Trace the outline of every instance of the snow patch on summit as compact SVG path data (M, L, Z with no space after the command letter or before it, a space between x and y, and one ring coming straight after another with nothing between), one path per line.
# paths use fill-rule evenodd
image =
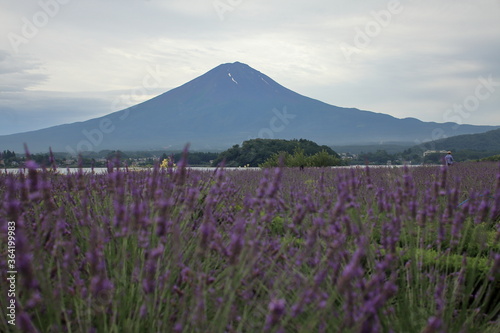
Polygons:
M228 75L231 79L231 80L237 84L239 83L232 77L231 73L228 73Z
M268 85L270 85L265 79L261 77L262 82L263 81Z

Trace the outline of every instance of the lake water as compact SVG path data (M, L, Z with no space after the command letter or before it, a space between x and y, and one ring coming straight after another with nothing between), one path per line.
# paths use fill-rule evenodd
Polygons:
M103 174L107 173L107 168L83 168L83 173L91 173L92 171L97 174ZM57 168L58 172L62 174L76 173L80 170L77 168ZM224 170L238 170L242 171L249 170L259 170L262 168L254 167L228 167ZM12 173L27 172L27 169L18 169L0 169L0 173ZM212 167L189 167L187 168L193 170L208 171L214 171L218 168ZM403 165L370 165L369 168L386 168L403 167ZM329 167L332 168L364 168L367 166L361 165L353 165L351 166L343 166ZM153 170L147 168L130 168L129 171L134 171ZM424 165L430 167L436 167L441 165ZM408 167L415 167L421 165L408 165ZM120 170L125 170L125 167Z
M97 174L102 174L107 173L108 168L82 168L83 173L89 173L93 172ZM29 171L26 169L13 168L9 169L0 169L0 173L18 173L23 172L27 173ZM57 171L62 174L75 173L79 172L79 168L58 168ZM189 167L187 168L193 170L208 171L214 171L218 168L212 167ZM261 170L257 167L253 168L251 167L243 168L237 168L225 168L225 170ZM152 170L152 168L130 168L129 171L143 171ZM125 171L125 168L121 168L120 170Z

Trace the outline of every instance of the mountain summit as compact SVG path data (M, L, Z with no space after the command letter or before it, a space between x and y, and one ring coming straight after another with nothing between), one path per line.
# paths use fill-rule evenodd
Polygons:
M0 151L7 149L21 151L25 142L32 152L47 152L50 146L54 150L75 153L82 151L99 151L105 149L136 150L157 149L180 149L190 142L192 150L213 150L224 149L252 138L279 138L283 139L304 138L326 145L359 144L386 142L413 142L433 139L433 133L438 130L447 136L480 133L497 128L493 126L458 125L453 123L443 123L423 122L413 118L399 119L388 115L350 108L343 108L331 105L303 96L284 87L269 77L245 64L237 62L220 65L179 87L130 108L88 121L52 127L41 130L4 136L0 136Z
M225 64L219 65L205 74L195 79L180 87L180 89L187 88L187 92L190 94L192 93L191 89L201 88L209 90L211 96L217 98L223 97L227 99L232 94L240 96L245 95L252 97L259 95L271 97L278 93L294 93L277 83L269 77L245 64L238 62Z

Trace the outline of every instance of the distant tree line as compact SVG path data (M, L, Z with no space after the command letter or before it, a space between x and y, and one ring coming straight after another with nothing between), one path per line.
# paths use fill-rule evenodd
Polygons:
M449 138L408 148L401 152L394 152L394 146L390 149L392 153L382 149L372 152L362 152L355 154L346 154L343 159L330 147L304 139L285 140L277 139L256 139L245 141L240 145L235 145L222 152L189 152L187 156L189 166L218 166L224 161L226 167L244 167L275 166L282 162L286 166L322 166L347 164L356 165L378 165L387 164L400 165L405 163L418 164L443 164L444 153L424 154L425 150L451 150L456 162L484 160L497 161L500 154L500 139L497 140L500 130L495 130L479 135L469 135ZM120 160L122 166L151 167L165 159L172 158L175 163L180 162L182 155L182 151L131 151L103 150L98 152L84 152L77 156L73 156L68 153L57 152L53 154L54 163L60 167L106 167L109 160ZM11 168L22 167L26 158L25 154L17 154L13 151L4 150L0 152L0 168ZM52 163L49 153L30 154L30 158L42 166L50 167ZM473 142L463 142L464 138ZM371 149L367 146L360 149Z
M386 164L389 162L394 165L400 165L405 163L418 164L444 164L444 153L432 153L424 155L425 150L420 147L413 147L398 153L390 154L383 150L377 150L376 152L360 153L350 160L350 164L357 165L377 165ZM470 161L474 161L486 158L499 153L500 151L483 151L464 149L455 151L453 150L444 148L443 150L451 150L455 161L459 162Z
M8 167L15 166L19 163L16 155L15 152L7 150L2 151L4 152L0 152L0 166L4 167Z
M219 153L211 152L191 152L187 154L187 164L191 166L210 166L213 161L218 157ZM165 152L162 156L160 160L162 161L170 157L177 163L181 160L183 156L183 152L179 152L168 155Z
M500 154L492 156L491 156L484 158L480 159L480 161L484 161L495 162L500 161Z
M181 160L182 152L177 151L173 152L157 151L151 151L125 152L118 150L104 150L97 152L84 152L77 156L73 156L68 153L53 153L53 161L59 167L106 167L109 161L119 161L122 166L128 166L151 167L165 159L171 157L177 162ZM0 153L0 167L11 168L22 167L26 159L25 154L17 154L13 151L5 150ZM188 165L195 166L210 166L213 160L216 159L219 153L215 152L189 152L187 156L188 160ZM35 154L30 154L30 159L35 161L38 165L48 167L52 166L52 161L49 153L37 153Z

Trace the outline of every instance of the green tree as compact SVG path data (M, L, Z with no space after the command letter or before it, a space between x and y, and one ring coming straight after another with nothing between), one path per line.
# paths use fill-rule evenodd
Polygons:
M281 152L273 154L273 155L259 166L264 167L275 167L279 166L294 167L323 167L343 165L341 159L336 156L329 154L327 151L323 150L311 156L306 156L302 148L297 148L293 155L286 152Z
M308 158L309 162L308 164L311 166L320 167L334 166L341 165L342 163L341 159L335 156L330 154L327 151L323 150L319 152Z
M296 147L294 151L293 155L291 155L287 165L285 166L294 167L309 166L308 159L304 152L304 149L300 147Z
M500 161L500 155L493 155L495 156L491 156L484 158L483 158L479 161L489 161L493 162Z
M329 147L325 146L321 146L316 143L309 140L302 139L298 140L266 139L255 139L244 141L241 146L236 145L221 153L212 164L215 166L219 165L222 161L226 162L225 166L243 166L248 165L254 167L258 166L264 163L272 157L277 161L279 156L274 156L274 154L285 153L289 154L284 156L288 159L287 163L295 166L306 165L306 157L324 151L337 158L340 158L338 154Z

